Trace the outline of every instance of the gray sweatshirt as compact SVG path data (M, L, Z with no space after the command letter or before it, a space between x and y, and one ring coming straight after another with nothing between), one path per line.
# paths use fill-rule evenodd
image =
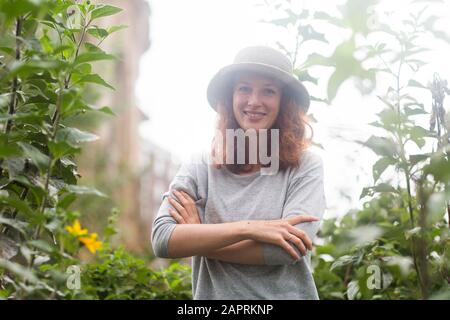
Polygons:
M248 220L272 220L300 214L314 215L322 219L326 206L323 179L323 163L321 157L310 150L305 150L301 158L299 168L280 171L274 175L262 175L258 172L247 175L237 175L225 168L217 169L212 166L208 154L198 159L182 165L172 182L168 192L164 194L162 204L153 223L152 234L152 244L155 255L167 259L168 242L177 222L169 214L167 196L175 190L183 190L195 200L202 223L210 224ZM194 299L319 299L312 274L310 252L296 262L285 250L278 246L264 243L263 247L264 265L248 265L219 261L200 256L192 256L192 286ZM296 227L306 232L313 241L319 228L320 222L299 223Z

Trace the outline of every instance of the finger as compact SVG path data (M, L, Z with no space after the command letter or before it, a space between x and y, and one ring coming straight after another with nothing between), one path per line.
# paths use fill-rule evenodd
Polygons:
M296 245L300 252L301 252L302 256L305 256L307 252L304 244L302 240L296 236L295 235L291 235L291 237L288 242L291 242Z
M183 206L178 203L177 201L172 198L168 197L170 203L185 220L188 216L188 214Z
M183 218L177 211L170 208L169 207L169 212L173 218L174 218L177 223L181 224L185 224L185 220Z
M292 226L288 228L288 231L295 236L295 237L300 239L306 247L308 250L312 250L312 241L308 235L303 231L298 229L295 227Z
M308 215L295 215L297 216L292 216L287 219L291 225L295 225L304 222L312 222L321 220L317 217Z
M187 201L188 201L181 192L180 192L176 190L174 190L174 194L179 201L185 206L187 205Z
M300 259L300 257L296 251L293 248L289 242L283 240L280 245L288 254L290 254L293 259L298 260Z
M191 216L195 214L195 203L187 194L182 191L180 192L176 190L174 190L174 192L180 200L181 201L183 206L187 213L188 214Z
M195 203L194 199L187 193L183 191L180 192L184 195L184 197L190 202Z

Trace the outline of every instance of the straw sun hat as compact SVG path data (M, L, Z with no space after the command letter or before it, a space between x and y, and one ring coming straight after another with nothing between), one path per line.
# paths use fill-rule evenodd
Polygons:
M207 89L207 99L212 108L216 110L217 103L222 91L229 86L234 76L237 72L248 71L256 72L276 78L289 87L299 105L306 113L310 104L310 97L308 92L304 86L296 77L293 73L293 66L291 60L284 54L270 47L264 46L247 47L238 52L232 64L226 66L219 70L211 80Z

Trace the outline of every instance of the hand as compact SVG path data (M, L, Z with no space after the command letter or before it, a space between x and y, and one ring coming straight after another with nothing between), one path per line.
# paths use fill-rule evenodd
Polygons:
M174 193L178 200L178 201L170 197L168 199L169 203L176 209L169 208L169 212L174 219L180 224L201 224L201 222L197 209L195 202L188 194L183 191L180 192L174 189Z
M298 229L293 226L303 222L311 222L321 220L316 217L304 215L295 215L297 216L292 216L286 219L272 220L251 220L245 221L247 230L248 237L256 241L278 245L288 252L294 259L298 260L301 258L289 242L294 243L299 249L303 256L306 255L306 250L312 250L312 241L304 231Z

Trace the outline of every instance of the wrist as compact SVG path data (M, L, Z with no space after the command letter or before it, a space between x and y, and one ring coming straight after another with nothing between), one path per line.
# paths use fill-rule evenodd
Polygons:
M235 222L236 224L236 231L238 236L241 241L244 240L251 239L250 226L250 221L248 220L244 220Z

